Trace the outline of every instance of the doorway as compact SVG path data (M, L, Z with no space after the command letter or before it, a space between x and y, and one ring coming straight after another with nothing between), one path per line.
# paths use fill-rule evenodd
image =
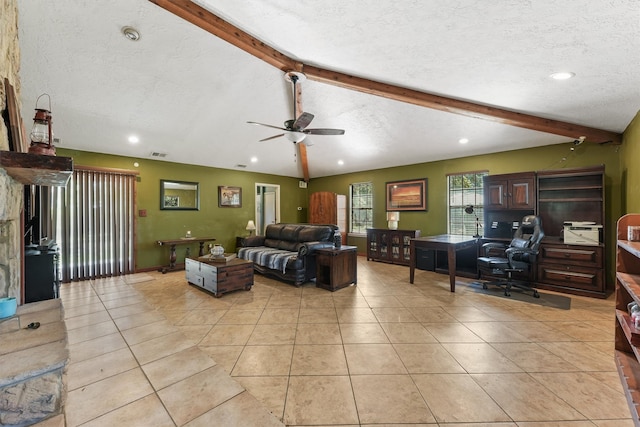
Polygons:
M255 202L256 210L255 214L256 230L256 234L263 235L268 224L280 223L280 185L261 183L255 183Z

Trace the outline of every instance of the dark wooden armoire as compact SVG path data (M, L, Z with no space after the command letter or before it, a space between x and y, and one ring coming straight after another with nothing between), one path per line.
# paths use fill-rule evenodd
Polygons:
M308 221L312 224L334 224L339 227L342 238L342 245L346 244L347 230L347 211L346 196L337 194L332 192L316 192L311 194L309 204L309 216Z

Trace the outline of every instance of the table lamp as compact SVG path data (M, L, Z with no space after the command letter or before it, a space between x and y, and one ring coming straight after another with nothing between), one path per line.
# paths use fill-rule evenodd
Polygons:
M398 226L399 216L400 213L396 211L389 211L391 212L387 212L387 214L388 228L392 230L397 230Z
M475 218L476 228L476 232L474 236L472 237L477 238L481 237L479 233L480 221L478 216L476 214ZM469 214L473 214L475 213L473 205L468 205L466 206L465 207L465 213Z
M246 227L246 230L248 230L250 234L249 235L251 236L253 232L256 228L255 224L253 220L249 220Z

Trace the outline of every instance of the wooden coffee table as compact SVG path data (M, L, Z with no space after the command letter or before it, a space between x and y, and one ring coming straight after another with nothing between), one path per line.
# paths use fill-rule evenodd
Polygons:
M252 261L235 258L227 262L212 262L210 258L206 256L195 259L185 258L185 265L187 282L200 287L214 294L215 297L219 297L223 294L231 291L243 289L249 291L253 285L254 270Z

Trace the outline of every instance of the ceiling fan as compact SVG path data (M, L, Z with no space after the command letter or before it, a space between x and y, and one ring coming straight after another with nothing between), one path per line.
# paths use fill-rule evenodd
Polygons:
M284 122L284 127L282 127L249 121L247 123L278 129L285 132L267 138L261 139L260 142L266 141L284 136L295 144L304 140L307 135L342 135L346 132L341 129L315 128L307 129L314 117L312 113L302 112L298 118L296 108L297 105L296 92L297 94L296 85L299 81L303 81L307 78L304 74L297 72L289 72L285 74L285 79L293 84L294 119L288 120Z

